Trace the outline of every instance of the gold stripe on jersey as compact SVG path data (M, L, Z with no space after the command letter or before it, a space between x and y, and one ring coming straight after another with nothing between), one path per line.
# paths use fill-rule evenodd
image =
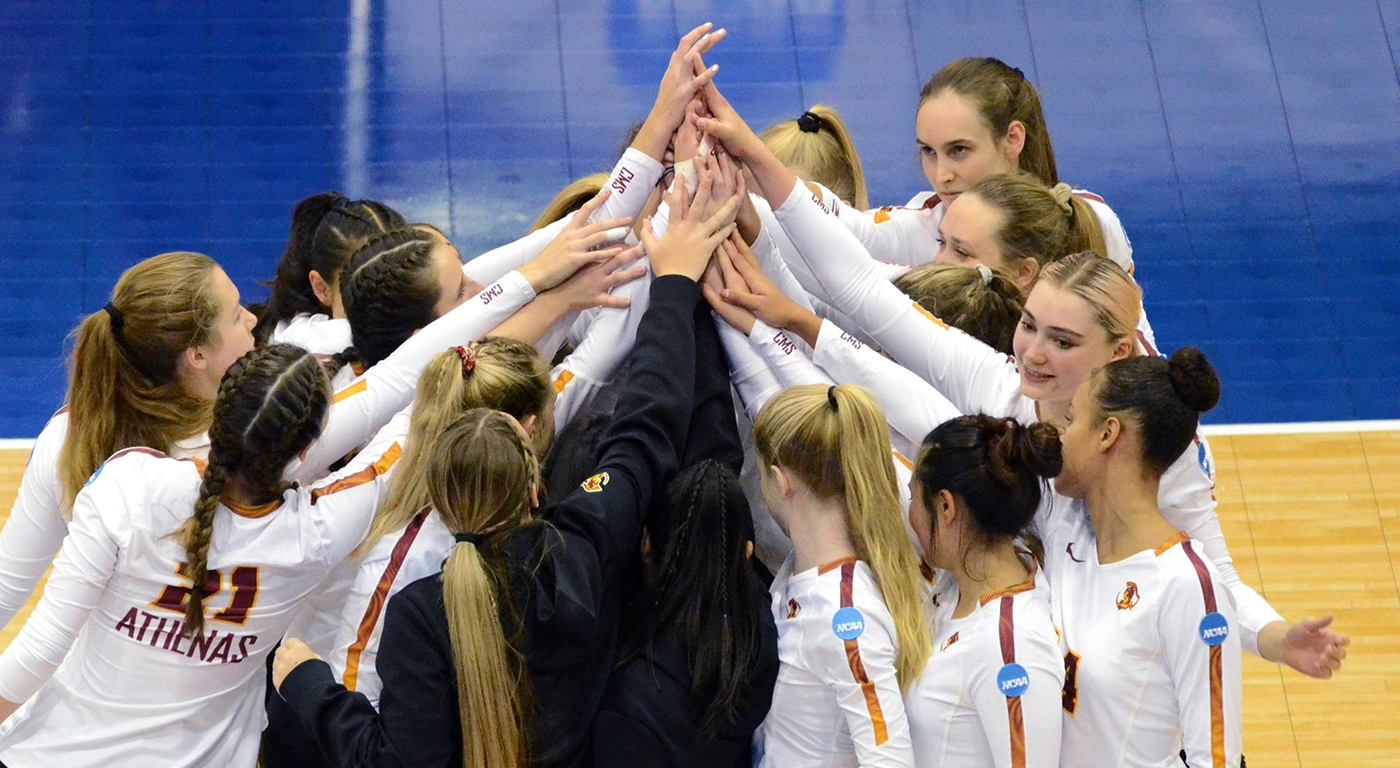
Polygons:
M363 379L359 379L348 386L337 392L333 396L333 403L338 403L353 396L366 391L367 387L367 380Z
M388 592L394 582L429 511L426 507L416 515L395 544L388 563L379 580L357 630L356 638L347 651L346 664L342 682L348 690L356 690L361 656L370 639L387 602Z
M860 686L872 721L874 744L879 747L889 739L887 726L879 700L876 687L866 671L860 657L858 639L843 640L849 666L855 680ZM849 557L827 564L829 566L838 564L841 569L840 604L842 608L853 607L853 578L857 558Z
M342 478L334 482L311 491L311 499L313 504L322 497L365 484L387 473L392 466L401 458L403 452L399 442L394 442L381 457L372 464L351 475Z
M563 390L574 377L574 375L570 370L563 369L553 383L556 394L562 393Z

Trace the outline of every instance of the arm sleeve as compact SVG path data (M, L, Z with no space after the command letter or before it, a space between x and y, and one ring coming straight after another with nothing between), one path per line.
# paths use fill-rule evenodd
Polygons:
M821 209L837 220L858 239L873 258L881 263L908 268L931 262L937 252L930 249L929 236L923 230L928 226L922 218L929 215L925 210L896 207L884 207L870 211L862 211L847 204L825 187L819 184Z
M748 337L719 318L714 318L731 373L731 380L750 421L754 421L765 402L784 387L782 383L751 344Z
M444 647L432 622L416 602L405 601L403 592L389 601L377 665L384 684L378 712L363 694L350 691L337 682L328 664L320 661L306 662L290 672L279 691L332 764L354 768L382 768L404 766L451 766L459 751L460 729L455 686L456 676L449 646Z
M896 650L894 631L887 618L877 618L872 611L864 611L864 630L855 641L843 641L832 632L823 632L815 649L814 667L839 705L853 743L859 765L863 768L905 768L914 764L912 744L895 665Z
M8 519L0 531L0 626L7 624L25 605L59 550L68 531L68 524L61 509L61 491L57 471L59 454L69 421L66 415L53 418L36 440L23 474L18 493Z
M811 384L824 384L829 385L837 383L822 370L803 349L805 345L788 333L767 325L760 320L756 320L749 336L749 342L761 355L769 367L776 374L783 388Z
M35 693L52 675L72 647L77 635L96 607L116 566L119 545L112 523L129 518L129 506L141 500L128 498L140 489L138 483L120 483L120 475L132 466L131 459L96 475L79 494L74 504L73 519L43 596L34 612L12 644L0 657L0 696L11 702L22 703Z
M560 532L587 539L596 553L598 570L606 582L632 556L640 539L644 513L661 481L676 469L691 417L695 380L694 316L700 293L699 285L683 276L668 275L652 281L649 306L641 326L629 376L611 422L600 441L597 473L551 510L550 520ZM585 588L591 596L580 599L597 601L600 597L592 586ZM570 565L560 564L561 572Z
M1210 575L1193 575L1169 581L1170 590L1163 598L1157 618L1165 662L1172 678L1186 761L1190 766L1239 766L1242 750L1242 656L1236 633L1236 614L1228 592ZM1203 599L1207 588L1213 594L1216 612L1225 617L1229 630L1224 642L1216 646L1208 646L1201 635L1200 622L1209 611ZM1196 569L1202 574L1209 574L1210 569L1200 563Z
M659 162L636 149L628 148L614 167L606 184L613 192L589 220L596 221L627 216L635 216L640 212L663 170ZM486 286L498 281L508 273L519 268L540 254L549 243L565 228L572 217L567 216L517 240L477 256L463 265L463 273Z
M708 306L702 302L695 307L695 378L694 401L686 442L679 464L683 468L704 460L712 460L727 466L737 475L741 470L744 460L743 444L738 431L729 372L716 326Z
M903 366L918 374L940 391L961 412L1006 415L1019 397L1020 378L1013 360L959 330L951 328L892 286L852 234L826 214L799 179L788 198L775 214L795 243L795 254L784 254L786 258L804 263L816 282L808 289L856 322L862 330Z
M1037 642L1037 638L1016 631L1014 661L1025 669L1030 685L1016 698L1002 694L998 676L1005 662L1001 648L990 648L981 658L969 678L969 693L988 743L996 768L1054 768L1059 765L1062 729L1062 689L1064 681L1064 662L1054 642Z
M931 385L913 373L856 340L830 322L823 322L814 356L815 362L842 382L857 384L874 391L892 428L906 439L917 445L937 426L963 414Z
M650 276L616 287L614 295L626 296L631 302L627 308L603 308L597 313L582 340L572 353L551 372L557 395L554 407L556 430L562 430L575 416L586 408L593 399L612 379L617 369L632 351L636 341L638 327L647 310L650 291Z
M786 295L805 309L812 310L813 305L806 289L784 260L783 249L791 250L795 248L774 215L766 200L759 195L751 193L750 197L759 216L761 227L759 235L751 249L764 272Z
M319 479L334 462L365 443L395 414L411 402L420 373L434 355L452 346L465 344L483 337L534 297L534 290L520 273L512 272L473 299L450 311L407 339L399 348L335 395L325 429L301 458L290 462L283 475L289 480L306 483Z
M1258 655L1258 634L1268 623L1286 621L1265 599L1243 581L1234 566L1220 525L1214 493L1213 458L1205 438L1198 436L1197 441L1187 447L1187 454L1168 469L1160 484L1158 503L1164 517L1203 546L1203 554L1216 568L1221 583L1230 593L1238 609L1238 624L1231 626L1238 629L1242 648L1253 655Z

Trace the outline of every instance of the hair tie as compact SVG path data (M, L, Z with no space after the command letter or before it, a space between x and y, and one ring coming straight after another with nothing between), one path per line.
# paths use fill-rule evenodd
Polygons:
M123 327L125 321L120 311L111 302L107 302L102 308L109 316L110 323L113 331L118 333Z
M983 285L990 285L993 279L993 274L992 270L982 263L977 263L975 267L981 277Z
M1068 183L1060 182L1050 189L1050 193L1057 204L1066 212L1072 214L1073 208L1071 201L1073 194L1073 189Z
M821 118L810 111L806 111L796 119L797 125L802 132L811 133L816 133L820 131L821 125Z
M463 378L468 378L474 371L477 358L477 354L476 349L472 347L456 346L454 349L461 360L462 372Z
M1012 69L1015 74L1019 77L1024 80L1025 78L1023 71L1018 67L1013 67Z
M454 534L454 538L457 543L469 543L474 546L479 547L481 543L481 538L475 534L462 532Z
M828 388L827 395L828 402L831 408L834 412L839 411L839 406L835 395L836 385L833 385Z

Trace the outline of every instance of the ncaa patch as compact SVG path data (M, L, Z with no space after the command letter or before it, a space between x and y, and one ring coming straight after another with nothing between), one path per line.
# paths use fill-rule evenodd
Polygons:
M1016 698L1025 693L1029 687L1029 678L1028 673L1023 666L1013 662L1004 665L997 674L998 690L1008 698Z
M1213 612L1205 615L1199 624L1198 633L1202 641L1209 646L1218 646L1225 642L1229 635L1229 626L1228 621L1221 613Z
M94 482L96 481L106 465L105 461L96 468L96 469L84 483L84 487L90 486Z
M844 641L856 640L864 631L864 617L858 609L849 606L839 609L834 615L832 621L832 629L837 636Z
M590 477L581 483L581 487L585 492L592 493L599 493L609 482L610 478L608 472L601 472Z

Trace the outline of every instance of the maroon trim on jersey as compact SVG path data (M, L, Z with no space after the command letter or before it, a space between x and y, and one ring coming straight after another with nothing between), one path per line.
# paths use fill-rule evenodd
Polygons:
M1225 728L1223 708L1223 644L1209 647L1209 680L1211 723L1212 768L1222 768L1226 765ZM1191 541L1182 541L1183 550L1194 567L1202 588L1206 613L1217 613L1217 603L1210 574L1204 563L1194 551Z
M1157 349L1147 338L1144 332L1139 330L1135 333L1140 344L1149 356L1161 356Z
M1102 204L1106 204L1104 199L1099 195L1083 190L1074 190L1073 195L1082 199L1097 202Z
M888 729L879 700L875 684L871 681L860 657L858 639L843 640L848 663L855 680L860 686L872 721L874 744L878 747L888 740ZM834 561L828 565L839 564L841 570L840 603L842 608L853 607L853 577L857 558L851 557Z
M347 651L346 665L342 681L348 690L355 690L358 677L360 658L372 635L388 599L388 592L395 580L429 512L426 507L415 515L393 548L389 560L378 582L363 616L357 627L356 638Z
M934 194L929 198L925 200L921 207L922 210L928 210L934 208L941 203L941 199L938 194Z
M1013 768L1024 768L1026 761L1026 751L1024 717L1020 695L1006 697L1007 702L1011 761ZM1002 656L1004 665L1015 663L1014 615L1014 597L1011 593L1000 597L999 636ZM1032 573L1031 582L1035 579Z
M1206 566L1194 550L1189 539L1185 539L1180 542L1185 553L1195 568L1202 590L1204 599L1206 612L1211 613L1217 612L1217 602L1213 587L1212 579Z
M849 563L853 564L857 562L858 558L851 556L836 559L822 564L818 566L818 575L823 575L837 568ZM843 602L843 607L851 604L848 602Z

